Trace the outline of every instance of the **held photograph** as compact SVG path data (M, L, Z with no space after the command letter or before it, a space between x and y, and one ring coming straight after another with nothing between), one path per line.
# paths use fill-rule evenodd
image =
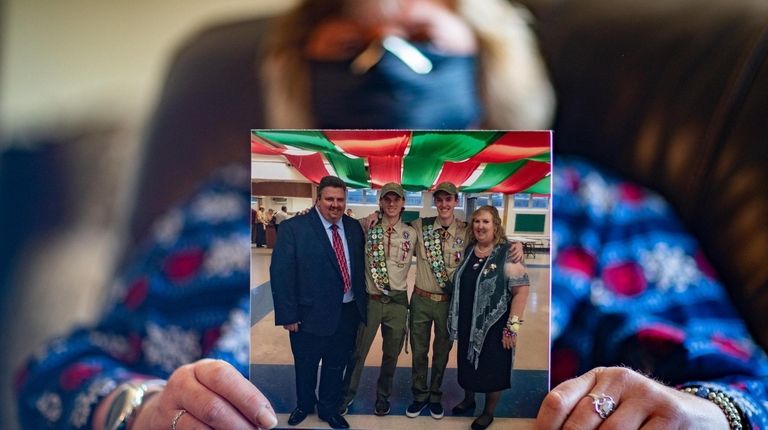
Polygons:
M326 130L251 130L251 331L250 380L269 398L283 428L443 428L530 428L549 387L550 226L551 220L551 132L542 131Z

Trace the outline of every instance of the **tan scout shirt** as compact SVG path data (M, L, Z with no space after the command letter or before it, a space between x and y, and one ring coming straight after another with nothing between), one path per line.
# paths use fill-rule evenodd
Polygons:
M384 234L380 241L384 246L386 258L386 264L389 281L390 289L396 291L407 291L407 284L406 280L418 238L416 230L412 227L400 221L395 224L391 234L387 235L386 221L383 221ZM381 292L376 286L373 279L371 267L371 258L367 252L365 257L366 269L366 289L369 294L381 294ZM371 241L370 236L367 236L367 241Z
M453 222L448 229L448 236L442 245L443 257L449 279L452 279L453 274L464 256L463 253L467 243L467 224L455 218ZM423 224L424 218L420 218L411 223L417 232L418 242L416 255L417 257L416 287L431 293L442 293L443 289L439 285L433 271L426 254L423 237ZM436 229L442 228L439 221L439 218L435 218L434 227Z

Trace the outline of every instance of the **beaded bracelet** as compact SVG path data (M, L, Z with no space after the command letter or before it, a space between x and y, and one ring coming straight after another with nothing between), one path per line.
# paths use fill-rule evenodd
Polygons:
M686 392L708 400L712 402L722 410L727 419L731 430L742 430L743 428L741 416L739 410L731 397L727 396L724 392L718 390L714 390L704 387L698 386L682 387L680 391Z
M517 332L511 330L506 327L505 326L502 330L503 332L503 336L506 337L510 337L517 336Z

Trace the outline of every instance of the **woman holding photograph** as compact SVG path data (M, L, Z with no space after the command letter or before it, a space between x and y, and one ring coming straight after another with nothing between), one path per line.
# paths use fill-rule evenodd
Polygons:
M243 137L249 128L336 128L537 129L548 127L554 110L554 95L524 11L503 0L325 0L304 0L257 38L241 37L237 27L226 27L201 35L194 47L209 46L211 36L218 41L214 62L188 46L174 61L146 146L130 229L129 251L115 283L113 301L98 324L75 331L40 348L20 373L15 386L24 428L104 428L110 411L125 412L136 429L237 428L250 424L266 428L278 425L274 412L260 392L248 382L248 173L227 171L194 194L200 182L232 161L245 166ZM535 425L537 429L576 428L638 428L645 423L660 423L656 428L713 428L768 427L768 357L752 340L718 280L691 263L700 249L657 195L640 199L632 184L611 180L596 167L561 160L553 172L554 208L560 220L553 227L553 369L560 383L546 396ZM483 355L500 346L511 359L515 338L491 331L479 345L459 333L459 302L453 314L454 334L467 342L459 353L464 360L470 344L479 348L471 358L483 369ZM684 285L668 284L665 277L640 278L642 264L654 275L671 266L667 254L688 263ZM488 257L499 262L466 263L457 278L463 285L462 273L487 280L482 273L494 263L499 274L505 264L497 245ZM728 394L740 420L731 426L719 404L701 396L709 392ZM237 210L197 212L211 207L211 190L241 203ZM489 425L500 387L490 387L485 410L476 425ZM435 66L429 77L422 81L410 49L408 44ZM511 293L522 296L523 288L492 284L510 299L513 315L521 316ZM128 395L141 398L141 406L124 408L118 401ZM675 226L661 244L655 231L671 224ZM644 228L627 222L626 214L645 217ZM680 392L671 384L697 387L696 395ZM620 247L607 239L606 231L621 237ZM392 98L391 94L411 94L422 90L414 98ZM627 197L614 211L615 195ZM385 34L395 45L382 49ZM476 371L472 361L461 372ZM274 40L261 47L266 33ZM160 377L168 382L141 382ZM259 39L258 49L247 43Z
M451 340L458 339L457 358L459 384L465 391L464 400L452 409L455 414L461 414L475 409L475 392L485 392L486 398L483 412L472 424L472 430L486 429L493 421L494 412L502 390L510 388L511 372L517 337L529 292L529 277L521 261L513 264L498 212L493 206L482 206L471 215L470 243L465 253L465 258L454 274L454 288L448 321Z

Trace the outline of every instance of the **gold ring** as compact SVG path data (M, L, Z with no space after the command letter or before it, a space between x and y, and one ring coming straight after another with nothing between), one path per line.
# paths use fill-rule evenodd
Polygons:
M180 419L187 411L184 409L180 409L176 414L172 420L171 425L171 430L177 430L177 424Z
M590 392L587 396L591 398L594 406L595 412L603 419L605 419L613 413L617 405L612 397L603 393L599 395Z

